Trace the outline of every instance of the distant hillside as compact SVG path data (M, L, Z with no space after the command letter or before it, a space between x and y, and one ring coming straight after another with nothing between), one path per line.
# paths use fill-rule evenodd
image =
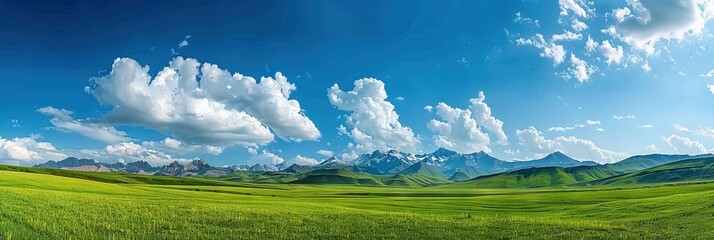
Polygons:
M625 174L602 179L589 183L589 185L615 185L638 184L650 184L691 181L710 181L714 180L714 157L709 157L705 158L696 158L679 161Z
M305 173L313 170L313 167L309 166L294 164L285 169L281 170L281 172L294 173L296 174Z
M400 175L419 175L432 178L441 179L445 179L448 177L447 176L443 174L435 167L431 165L427 164L423 162L418 162L398 173Z
M705 156L669 155L655 154L651 155L635 156L617 163L603 165L570 167L566 168L560 167L544 167L524 169L484 176L477 177L471 180L453 185L455 187L494 188L506 188L519 187L526 188L563 186L577 184L584 184L588 182L605 179L624 174L687 158L700 159Z
M0 171L10 171L43 174L53 175L108 183L127 184L144 184L167 185L194 185L217 186L246 186L245 184L235 183L197 178L191 178L167 176L157 176L115 172L92 172L74 171L58 169L27 167L12 166L0 165Z
M384 185L372 176L368 174L355 173L355 172L345 169L323 169L321 170L317 170L303 174L299 179L289 182L296 184L337 184L360 185Z
M573 175L566 172L564 168L556 167L544 167L540 168L536 168L524 169L511 172L497 174L493 175L477 177L471 180L457 184L461 187L494 188L529 188L540 187L561 186L573 184L578 182Z
M418 162L407 168L402 171L396 175L383 180L384 184L388 185L397 186L427 186L437 184L441 184L450 183L451 181L447 180L447 177L443 174L435 167L431 165L427 164L423 162Z
M562 167L587 166L595 166L600 164L592 161L579 161L572 158L563 153L558 151L550 154L540 159L525 161L510 162L504 165L512 169L519 169L537 167L553 166Z
M465 173L461 171L457 171L447 180L449 180L453 182L460 182L470 180L472 177Z
M654 154L644 155L634 156L612 164L607 164L611 169L623 173L627 173L636 171L664 164L678 161L687 159L709 157L713 156L710 154L700 155L696 156L684 155L676 155Z

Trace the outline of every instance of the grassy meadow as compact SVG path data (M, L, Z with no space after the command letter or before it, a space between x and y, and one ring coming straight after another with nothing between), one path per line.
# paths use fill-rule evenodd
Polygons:
M534 239L547 238L576 239L585 238L714 239L714 183L667 185L644 187L610 188L478 189L446 185L437 187L415 188L324 185L267 184L212 186L148 184L144 182L112 183L38 173L0 171L0 239L373 239Z

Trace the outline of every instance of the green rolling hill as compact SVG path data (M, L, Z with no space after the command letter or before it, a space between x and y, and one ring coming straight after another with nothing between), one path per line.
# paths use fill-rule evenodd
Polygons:
M714 156L707 158L698 158L679 161L650 168L621 175L605 178L589 183L591 185L616 185L639 184L651 184L693 181L710 181L714 180Z
M540 168L532 168L497 174L477 177L468 181L452 185L451 187L457 187L461 188L465 187L476 188L532 188L539 187L562 186L578 183L575 177L571 174L566 172L564 168L556 167L544 167Z
M247 183L240 182L233 182L210 179L191 177L158 176L116 172L88 172L68 170L27 167L0 165L0 171L7 171L31 173L52 175L73 178L88 180L107 183L124 184L141 184L164 185L183 185L206 186L247 186Z
M591 166L581 166L564 168L560 167L544 167L524 169L508 172L482 176L463 182L455 184L449 187L461 188L463 187L482 188L528 188L565 186L578 184L587 185L594 181L611 178L625 174L632 173L660 165L670 163L684 159L689 159L693 160L704 159L707 155L698 156L678 155L668 155L655 154L651 155L635 156L616 163L610 164ZM628 180L625 182L632 182L636 180Z
M437 168L433 166L423 162L418 162L407 168L399 173L391 177L384 179L383 182L385 185L398 186L426 186L438 184L445 184L450 182L445 175L440 172Z
M238 171L224 176L212 178L207 178L218 180L235 182L258 183L285 183L299 179L296 174L285 172L242 172Z
M709 154L696 156L684 155L675 155L653 154L648 155L644 155L634 156L615 163L603 165L604 166L608 166L611 170L616 171L622 173L627 173L645 169L656 166L669 163L687 159L707 157L713 157Z
M292 181L289 183L300 184L338 184L361 185L384 185L373 176L368 174L356 173L346 169L325 169L321 170L317 170L300 175L297 180Z
M466 181L471 179L473 178L466 173L459 170L460 171L456 171L448 180L452 181L453 182L461 182Z

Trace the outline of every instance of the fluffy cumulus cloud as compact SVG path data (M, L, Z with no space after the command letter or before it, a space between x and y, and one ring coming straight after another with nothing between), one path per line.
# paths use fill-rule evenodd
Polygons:
M570 76L574 77L581 83L585 82L590 80L590 76L597 70L585 61L575 56L575 54L571 54L571 66L566 74L569 78Z
M51 143L47 142L38 141L39 137L40 136L34 135L32 136L19 138L7 139L0 137L0 161L8 163L37 163L49 160L60 160L67 157L66 155L56 149Z
M36 110L41 113L52 117L50 121L54 128L60 131L67 132L77 133L89 138L101 141L107 143L116 143L131 140L124 131L119 131L113 127L107 126L97 122L85 121L77 120L72 117L73 112L63 109L59 109L47 106Z
M253 165L257 164L266 165L273 165L278 164L284 162L284 159L276 155L265 150L264 149L261 153L253 156L248 160L248 164Z
M574 19L571 26L575 31L579 32L587 30L589 28L588 25L581 21L577 19Z
M585 5L582 0L559 0L558 2L561 10L560 15L562 16L566 16L570 14L574 14L575 16L582 17L587 17L588 15L586 10L584 6L586 6Z
M383 82L379 80L371 78L363 78L355 81L353 90L348 91L344 91L336 84L327 90L330 103L338 109L348 112L345 116L347 125L350 129L344 126L340 126L339 131L341 134L349 136L355 143L352 148L358 152L363 153L378 150L383 150L394 149L406 152L417 152L420 147L420 141L414 134L411 128L402 125L399 121L399 117L393 104L386 100L388 96Z
M673 134L667 137L663 137L663 140L671 147L673 151L679 154L687 154L694 155L703 154L707 153L707 151L703 144L697 141L684 137Z
M699 34L703 29L707 21L711 19L711 1L695 0L673 0L669 1L655 0L628 0L629 8L618 8L613 11L613 17L616 19L617 23L611 26L607 31L632 46L633 48L644 51L649 55L655 54L655 46L658 41L662 39L671 40L683 40L687 35Z
M603 149L591 141L570 136L560 136L553 139L547 139L533 126L523 130L517 130L516 134L519 140L519 144L525 147L527 151L535 155L535 157L541 157L557 150L577 159L586 160L591 160L603 163L609 163L621 160L627 157L629 154Z
M589 35L588 38L586 42L586 48L587 52L591 52L595 50L596 50L599 45L599 43L598 42L593 40Z
M477 98L472 98L468 101L471 103L470 109L474 117L479 124L491 134L495 136L499 144L506 145L508 142L507 137L503 129L503 122L492 115L491 109L485 102L485 94L481 91L480 91Z
M304 157L300 155L297 155L293 160L294 163L301 165L313 166L318 164L318 161L315 159L307 157Z
M433 138L434 142L437 146L464 153L468 153L480 151L490 152L491 135L495 138L497 142L504 145L508 144L507 137L502 128L504 123L492 116L491 110L485 102L485 95L481 91L478 97L470 99L471 106L467 109L454 108L442 102L436 106L436 113L442 120L431 119L427 126L434 134Z
M619 65L624 55L624 51L622 47L622 46L613 47L609 41L605 39L600 46L600 50L601 54L605 57L607 64L609 65L614 62L615 64Z
M290 94L297 88L279 72L273 77L264 77L257 81L251 77L229 72L209 63L200 63L194 59L178 57L170 62L169 66L164 68L153 78L148 74L149 68L129 58L116 59L109 74L92 80L91 84L85 90L91 94L101 103L114 107L101 121L106 124L141 126L171 134L174 138L189 144L201 144L215 146L226 146L238 144L246 146L264 145L274 140L273 132L282 139L296 141L320 139L320 133L312 122L303 112L298 101L290 98Z
M613 18L619 23L622 23L625 19L625 18L630 16L632 12L631 11L629 8L625 7L623 8L619 8L613 9L612 14Z

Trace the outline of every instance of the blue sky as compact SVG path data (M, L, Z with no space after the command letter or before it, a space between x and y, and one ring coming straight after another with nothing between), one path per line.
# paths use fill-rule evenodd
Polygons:
M693 0L661 1L652 0L587 2L578 0L514 1L324 1L304 2L282 1L239 3L231 1L211 4L190 0L169 5L127 1L119 3L78 2L62 3L22 1L0 3L0 82L1 120L0 127L1 163L28 165L69 156L86 157L108 162L146 160L156 165L200 157L217 166L242 163L315 162L332 155L347 159L374 150L396 149L417 154L444 147L462 152L485 151L504 160L534 159L557 150L579 159L612 162L631 155L656 152L691 154L709 153L714 146L714 95L709 84L714 84L711 24L713 1ZM156 75L162 72L182 83L197 78L195 87L159 88ZM146 79L141 78L144 65L149 67ZM196 74L178 70L194 68Z

